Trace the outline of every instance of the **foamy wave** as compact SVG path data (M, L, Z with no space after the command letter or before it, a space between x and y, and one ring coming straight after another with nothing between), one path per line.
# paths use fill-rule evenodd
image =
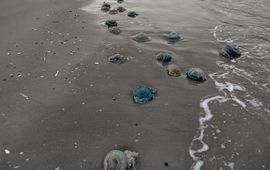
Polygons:
M199 123L200 127L198 128L199 134L199 136L195 136L192 141L191 145L189 149L189 153L192 158L194 161L192 168L194 170L200 170L204 163L202 159L198 154L208 151L210 147L203 141L204 137L205 130L208 128L207 122L209 122L213 117L213 115L210 109L209 104L212 102L217 101L220 103L228 102L229 101L233 101L237 104L243 108L247 107L246 103L235 96L234 92L236 91L240 91L245 92L246 88L234 83L226 82L222 83L216 80L216 77L220 78L223 77L227 77L225 76L229 74L227 72L225 73L214 73L209 75L209 77L213 80L218 91L223 93L224 97L219 95L204 99L200 102L200 107L203 109L204 115L199 117ZM195 145L199 142L201 146L202 145L199 149L194 149ZM231 163L230 166L232 170L233 168L232 164Z
M199 132L199 137L195 136L192 141L191 145L189 149L189 153L193 160L194 160L194 164L192 165L192 169L195 170L200 170L204 163L204 161L198 156L195 155L201 153L208 151L206 150L209 150L209 146L203 141L204 137L204 133L206 128L209 127L205 124L212 119L213 115L209 107L209 103L214 102L212 101L217 101L221 103L221 102L225 102L227 100L222 96L215 96L213 97L207 98L201 101L200 106L203 110L205 114L204 115L204 116L199 117L199 122L200 126L198 130ZM193 149L195 142L201 142L199 143L203 146L201 148L197 149Z
M221 26L222 28L223 26L224 25L219 25L215 27L212 31L213 35L216 39L218 42L227 43L232 43L235 41L233 39L229 38L223 38L218 36L219 33L222 32Z
M233 13L231 7L227 6L229 4L226 0L220 7L220 0L217 4L216 8L210 8L219 14L229 16L229 20L224 19L220 20L220 24L214 27L211 31L213 36L219 44L230 43L237 44L243 54L239 59L223 61L225 60L215 62L222 69L218 72L210 74L209 76L214 82L216 88L220 94L220 95L208 98L201 101L200 105L205 115L200 117L199 118L200 126L198 130L200 134L193 139L189 150L190 155L194 161L192 168L194 170L199 170L204 166L204 161L202 157L200 157L200 153L208 151L211 146L210 146L203 142L204 134L208 126L207 125L213 116L210 109L209 104L215 101L222 102L232 102L243 109L244 113L253 114L270 124L270 104L266 101L269 97L270 87L270 66L269 62L270 56L270 41L269 26L265 26L265 24L256 23L255 25L242 25L232 20L231 16L239 16L239 13L244 11L237 11L237 13ZM234 162L223 161L223 165L233 170L235 166ZM198 141L200 141L199 149L194 148ZM245 6L250 10L250 4ZM248 19L253 19L251 16L244 19ZM241 18L246 16L241 13ZM226 145L222 145L223 150Z

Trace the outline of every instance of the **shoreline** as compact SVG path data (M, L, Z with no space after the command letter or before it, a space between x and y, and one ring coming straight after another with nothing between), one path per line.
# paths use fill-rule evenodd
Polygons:
M0 169L30 169L51 170L74 169L97 170L102 169L105 155L113 149L126 149L140 153L136 169L149 170L190 169L198 157L197 168L203 160L202 169L220 168L229 169L261 169L269 167L269 136L267 120L256 108L252 110L247 99L251 100L252 95L248 98L241 98L249 92L246 84L233 76L241 63L246 61L247 53L243 51L244 57L234 62L218 57L218 50L225 41L234 41L221 33L231 30L221 24L223 20L216 20L208 6L210 1L191 1L183 3L182 6L172 5L162 1L154 3L150 1L125 2L120 6L137 11L140 15L136 18L127 18L126 12L113 16L106 13L91 14L83 9L89 5L90 1L38 0L34 2L26 0L20 1L3 0L0 4L0 17L2 26L0 30L0 53L1 57L0 68L0 135ZM148 85L158 90L157 95L152 102L144 105L134 104L131 91L139 84ZM177 64L184 70L180 77L169 77L164 66L155 60L158 52L170 52L173 56L172 63ZM184 74L191 67L201 67L208 75L207 81L198 83L188 80ZM184 38L180 43L170 44L161 37L168 30L180 31ZM113 35L101 23L108 18L117 20L122 31L120 35ZM131 35L144 30L153 40L146 43L137 43L131 39ZM118 52L129 59L124 64L110 63L107 57ZM164 5L162 10L148 10L159 6ZM167 17L168 8L173 15ZM175 4L182 2L175 0Z

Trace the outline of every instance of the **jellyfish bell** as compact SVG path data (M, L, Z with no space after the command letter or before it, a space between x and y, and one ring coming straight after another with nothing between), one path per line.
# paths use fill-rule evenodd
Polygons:
M150 37L144 33L143 32L139 32L141 33L138 33L132 36L132 39L137 42L146 42L151 41L151 37Z
M170 62L172 59L172 55L168 53L160 53L156 55L157 60L161 62Z
M206 80L206 76L203 70L199 68L193 68L189 69L186 73L187 78L192 79L190 80L200 81L204 81Z
M111 9L109 12L110 15L114 15L118 14L119 11L116 9Z
M108 61L112 63L117 63L121 64L125 62L126 62L127 59L122 55L121 55L117 53L117 54L112 55L108 57Z
M123 0L117 0L118 3L123 3L125 1Z
M106 25L109 27L117 27L118 23L117 24L116 20L108 20L105 22L105 26Z
M113 34L117 35L121 33L121 29L117 27L109 27L109 32L111 32Z
M127 14L128 16L134 18L138 16L139 14L137 12L133 11L129 11Z
M182 71L181 70L179 66L175 64L171 64L167 66L166 71L167 69L167 74L170 76L176 77L180 76Z
M105 2L104 2L101 7L101 10L105 12L109 11L111 7L111 5Z
M222 50L221 49L220 55L231 59L239 58L241 55L241 53L239 49L230 45L226 44Z
M126 11L126 9L124 7L120 6L117 8L118 12L121 12L119 13Z
M133 99L135 103L144 104L149 102L153 100L155 95L157 92L157 90L151 87L143 85L138 85L140 86L135 87L133 91Z
M168 42L173 43L177 42L178 41L183 40L183 36L182 38L179 33L174 31L170 31L172 32L169 32L165 34L164 35L165 38Z
M109 152L106 156L104 160L104 170L127 170L128 165L128 161L126 156L124 152L117 150L113 150Z

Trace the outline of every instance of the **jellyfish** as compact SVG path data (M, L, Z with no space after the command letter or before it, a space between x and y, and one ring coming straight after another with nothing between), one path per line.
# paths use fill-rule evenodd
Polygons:
M186 73L187 78L198 81L202 81L206 80L206 76L203 70L199 68L193 68L189 69Z
M151 37L147 36L145 33L141 32L139 33L138 33L132 36L132 38L134 41L141 42L147 42L151 40Z
M155 95L157 92L157 90L151 87L144 85L140 85L136 87L135 87L133 91L133 99L135 103L144 104L149 102L153 100Z
M181 75L181 71L182 72L179 66L175 64L171 64L167 66L166 71L167 69L167 74L170 76L176 77Z

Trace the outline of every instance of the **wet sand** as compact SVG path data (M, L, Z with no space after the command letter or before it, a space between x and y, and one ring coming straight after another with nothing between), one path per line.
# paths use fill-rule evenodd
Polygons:
M139 153L138 169L154 170L177 169L190 169L193 161L189 154L189 147L199 125L198 118L201 111L199 103L204 96L217 93L212 80L201 83L195 83L183 77L176 78L167 76L165 68L156 62L154 55L161 51L152 51L126 37L113 35L103 30L96 23L95 16L78 9L89 3L89 1L79 1L65 0L12 1L5 0L1 2L0 53L1 57L0 68L0 135L0 169L6 170L16 168L28 170L33 169L46 170L53 169L77 169L98 170L102 169L104 156L112 149L128 149ZM158 95L150 104L140 105L134 103L131 96L132 89L139 84L150 85L158 90ZM181 55L174 53L179 59L178 61L185 70L193 65L199 65L210 72L217 69L211 62L217 53L207 54L203 64L193 58L183 58L191 54L187 52ZM107 61L107 56L120 51L122 55L129 56L129 60L124 64L112 64ZM265 159L255 160L254 166L258 161L266 166L269 156L267 152L267 139L263 138L264 147L260 156ZM247 142L240 154L253 153L249 149L255 143ZM209 161L204 169L214 169L221 162ZM227 126L221 131L233 135L237 141L239 137ZM206 142L218 150L214 143L223 143L222 138ZM258 127L253 132L253 138L266 127ZM245 169L254 169L253 162L247 164ZM217 116L217 122L224 119ZM253 155L246 155L244 161ZM182 48L188 48L188 44L184 44ZM241 133L247 131L240 128ZM199 52L193 52L194 57Z
M78 10L78 7L83 6L83 2L61 1L16 2L4 1L1 5L1 23L1 114L1 160L0 169L11 169L18 166L22 169L54 169L58 167L62 169L102 169L102 162L107 152L113 149L126 148L136 151L140 154L138 169L188 169L193 162L188 155L188 148L198 125L197 118L199 107L191 107L193 103L206 93L198 91L208 84L200 86L190 86L190 82L183 77L179 79L171 78L166 75L165 69L156 64L154 53L139 53L130 40L113 44L104 50L104 39L112 37L108 32L97 31L95 23L91 21L91 15ZM151 85L158 89L158 96L153 102L146 105L137 105L133 103L131 93L134 87L141 83ZM113 52L112 48L117 51L119 46L126 48L121 53L135 57L124 64L112 64L107 61L107 56ZM183 87L196 91L200 94L196 99L192 96ZM4 149L10 150L11 154L5 154ZM163 165L166 161L170 166Z

